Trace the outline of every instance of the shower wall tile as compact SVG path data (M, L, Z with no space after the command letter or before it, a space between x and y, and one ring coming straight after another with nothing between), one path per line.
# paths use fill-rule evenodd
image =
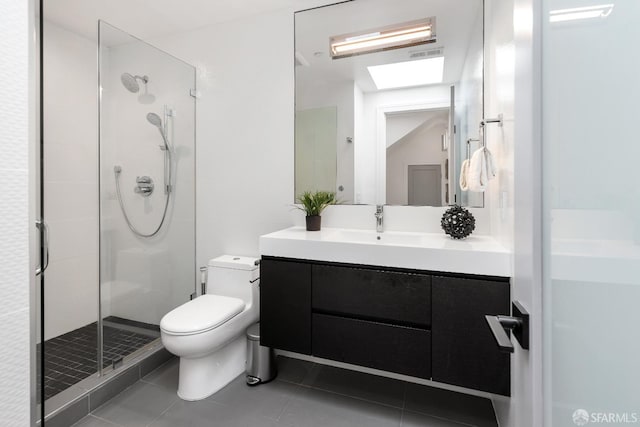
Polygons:
M30 424L30 333L29 290L30 284L29 261L29 207L28 203L29 185L29 89L32 82L29 78L29 1L19 2L11 0L0 0L0 58L3 58L0 68L0 150L0 269L0 426L25 426Z
M29 296L29 289L27 273L28 264L28 246L25 241L28 235L27 200L26 184L28 180L28 173L24 170L0 170L0 188L2 192L2 202L0 202L0 226L2 230L0 245L1 260L0 269L0 316L4 316L16 311L24 309Z

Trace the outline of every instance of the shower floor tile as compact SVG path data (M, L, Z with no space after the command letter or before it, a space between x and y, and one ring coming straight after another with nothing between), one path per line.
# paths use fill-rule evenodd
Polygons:
M45 361L44 376L45 398L46 400L97 372L98 332L98 326L95 322L46 341L45 346ZM112 317L106 318L103 327L104 354L103 363L103 368L145 346L160 336L158 326ZM37 354L39 360L42 346L38 345ZM42 377L38 371L38 385L41 385Z

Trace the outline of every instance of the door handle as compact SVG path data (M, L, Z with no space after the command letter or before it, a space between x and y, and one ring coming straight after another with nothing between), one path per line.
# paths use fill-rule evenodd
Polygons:
M47 268L49 264L49 229L47 223L43 220L36 220L36 227L40 233L40 242L42 258L40 262L36 269L36 275L42 274Z
M503 352L514 353L514 347L506 330L512 331L514 336L524 350L529 350L529 314L524 308L520 302L514 301L512 304L512 316L494 315L485 315L485 318L491 330L499 348Z

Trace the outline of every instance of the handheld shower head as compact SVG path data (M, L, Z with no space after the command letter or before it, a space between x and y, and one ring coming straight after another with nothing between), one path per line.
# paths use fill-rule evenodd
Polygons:
M149 113L148 113L146 117L148 122L153 125L161 129L162 129L162 119L155 113L151 112Z
M148 113L146 117L148 122L154 126L158 129L163 139L165 147L165 149L169 150L169 146L167 138L165 134L165 131L163 127L162 120L156 113L151 112L149 113Z

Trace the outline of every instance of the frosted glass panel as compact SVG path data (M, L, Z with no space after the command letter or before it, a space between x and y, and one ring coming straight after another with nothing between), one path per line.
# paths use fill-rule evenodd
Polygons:
M544 266L545 408L546 426L582 425L585 419L591 424L623 425L636 419L640 423L640 231L640 189L636 173L640 150L638 124L640 117L640 52L637 45L640 38L640 2L632 0L609 2L612 6L591 18L577 20L571 11L555 12L564 9L595 6L592 1L545 0L543 18L543 84Z

